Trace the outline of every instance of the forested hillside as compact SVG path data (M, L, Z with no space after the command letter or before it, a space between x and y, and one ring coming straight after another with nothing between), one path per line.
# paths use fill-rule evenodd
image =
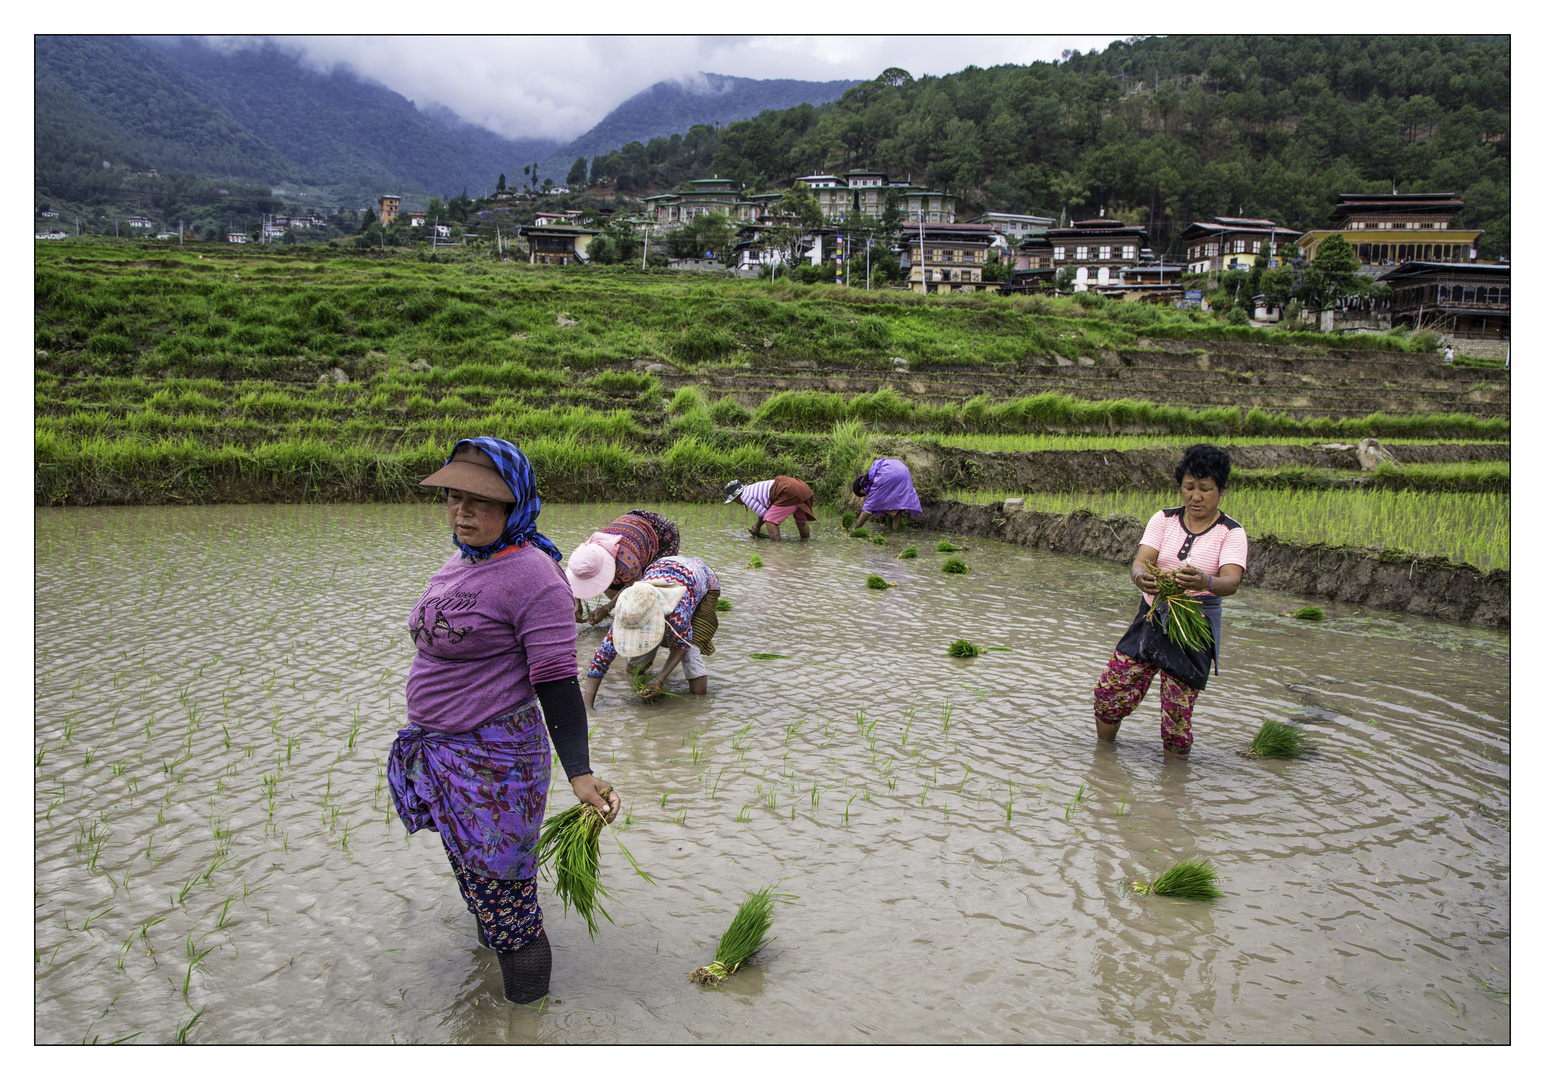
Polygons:
M1484 228L1480 250L1485 259L1507 254L1510 246L1510 43L1506 38L1177 36L1118 42L1099 54L1069 55L1061 62L967 70L947 76L915 78L897 68L852 88L832 104L773 112L720 128L692 127L681 140L654 139L592 162L592 176L616 181L618 191L658 190L709 170L756 188L781 186L794 176L827 170L873 168L959 194L966 213L987 209L1087 217L1098 212L1148 226L1155 250L1164 250L1191 220L1240 211L1298 228L1323 226L1338 192L1455 190L1468 204L1460 226Z

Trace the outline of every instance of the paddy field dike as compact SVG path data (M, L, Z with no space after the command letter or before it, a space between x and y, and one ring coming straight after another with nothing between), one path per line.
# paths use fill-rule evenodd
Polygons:
M875 455L899 457L911 467L931 525L1100 558L1127 559L1146 517L1172 496L1172 469L1184 445L1204 440L1228 447L1236 466L1223 508L1245 523L1252 539L1252 570L1283 590L1504 628L1509 627L1510 371L1496 366L1444 365L1428 339L1399 334L1338 337L1228 326L1210 315L1092 297L937 297L602 268L534 268L467 258L364 257L101 242L39 249L35 264L35 504L40 505L410 501L428 497L415 482L441 463L455 437L484 433L517 441L532 459L546 501L711 501L728 479L800 475L839 513L853 475ZM1395 461L1364 472L1355 444L1376 437Z

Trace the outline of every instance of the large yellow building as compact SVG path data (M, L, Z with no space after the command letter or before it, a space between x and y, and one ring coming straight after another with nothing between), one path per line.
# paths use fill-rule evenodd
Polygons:
M1295 240L1302 254L1312 261L1319 244L1332 233L1340 233L1352 246L1363 264L1393 266L1410 261L1467 263L1475 261L1475 245L1482 230L1451 228L1452 220L1465 206L1453 193L1387 194L1389 195L1341 194L1332 215L1335 227L1308 231Z

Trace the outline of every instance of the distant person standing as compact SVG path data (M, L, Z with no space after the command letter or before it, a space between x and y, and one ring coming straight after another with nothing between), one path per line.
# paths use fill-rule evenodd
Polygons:
M1448 364L1453 364L1454 352L1452 345L1450 345L1445 348L1444 357L1444 362Z
M811 538L808 523L817 520L813 512L813 491L807 484L795 478L781 475L771 480L745 485L735 479L725 486L726 504L739 501L758 516L750 532L753 537L760 537L762 526L766 525L770 539L776 542L781 539L780 524L792 516L802 541Z
M855 529L863 526L870 517L888 516L890 532L896 532L904 512L909 516L921 513L921 506L908 467L899 459L881 458L875 460L866 472L855 479L852 489L854 494L866 499L855 523Z

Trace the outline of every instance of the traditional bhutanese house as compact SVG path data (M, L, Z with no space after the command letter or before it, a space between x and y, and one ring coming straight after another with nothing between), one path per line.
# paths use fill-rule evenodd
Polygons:
M570 265L583 261L590 241L598 234L598 230L565 225L524 227L521 234L527 243L530 253L529 262L533 264Z
M1053 218L998 212L988 212L970 220L970 223L990 224L1006 239L1011 247L1021 244L1032 236L1037 235L1043 236L1056 222Z
M1307 231L1294 241L1311 262L1320 244L1332 233L1339 233L1351 244L1362 264L1395 266L1408 261L1467 263L1475 261L1475 244L1482 230L1451 229L1453 218L1462 210L1465 204L1452 193L1381 194L1341 194L1331 216L1332 228Z
M1187 270L1191 273L1253 268L1257 261L1266 259L1278 241L1286 242L1297 234L1269 220L1233 217L1218 217L1208 222L1193 222L1180 235L1179 240L1186 254Z
M1015 271L1029 271L1048 270L1055 272L1054 249L1045 232L1045 231L1027 236L1016 248Z
M399 209L400 197L393 195L384 195L379 197L379 206L378 217L380 222L383 226L388 225L396 218Z
M1145 262L1135 266L1123 267L1118 271L1115 281L1105 286L1095 285L1094 289L1102 294L1126 300L1140 300L1157 303L1183 299L1182 275L1190 271L1184 266Z
M578 224L579 220L587 215L583 211L539 211L534 215L533 224L539 226L569 224Z
M733 222L755 221L763 211L762 204L744 199L740 194L740 185L733 180L713 178L688 181L681 190L648 197L644 200L653 219L652 223L670 227L678 227L703 214L722 213Z
M1510 266L1506 264L1473 263L1407 262L1380 275L1379 280L1390 286L1392 292L1390 313L1392 324L1431 329L1455 338L1501 340L1510 340Z
M1057 268L1069 265L1075 269L1074 291L1084 291L1093 285L1105 286L1115 280L1120 269L1138 264L1141 250L1148 246L1148 237L1144 228L1114 220L1100 218L1075 221L1071 227L1049 229L1045 237L1052 247L1053 265Z
M903 246L903 268L908 270L908 278L912 292L923 293L973 292L983 288L981 270L996 234L992 226L976 224L922 224L901 230L898 238ZM997 288L996 283L988 283L988 288Z

